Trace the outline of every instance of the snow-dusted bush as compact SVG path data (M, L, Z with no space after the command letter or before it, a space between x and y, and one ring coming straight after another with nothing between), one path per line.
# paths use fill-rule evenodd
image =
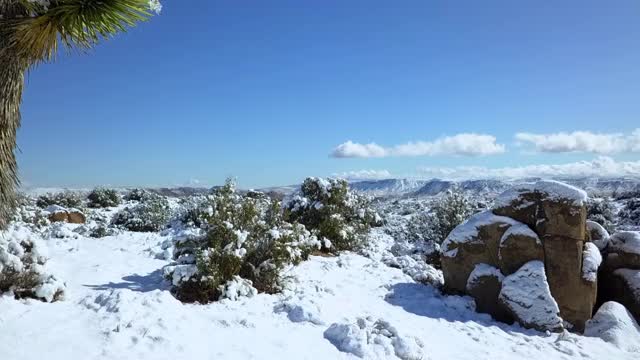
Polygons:
M136 205L129 206L116 213L112 220L112 224L130 231L141 232L153 232L161 230L168 224L170 218L171 212L168 200L164 197L159 195L145 196L142 202Z
M323 250L328 251L355 250L361 248L370 227L382 224L381 218L370 206L370 202L366 197L350 191L346 180L336 179L306 178L301 187L301 193L289 199L285 205L285 218L291 222L299 222L315 233L323 242Z
M142 201L145 197L149 195L149 193L146 189L136 188L131 190L124 195L124 200L127 201Z
M250 287L259 292L274 293L281 290L285 279L284 271L289 265L296 264L305 259L314 247L319 247L318 241L303 225L284 222L282 218L280 203L265 197L256 198L238 194L232 181L228 181L226 185L216 190L210 199L211 213L206 226L207 230L206 236L186 239L177 244L175 255L175 263L165 268L165 276L172 281L174 295L182 301L206 303L224 298L235 298L239 295L254 294Z
M120 197L117 191L113 189L101 188L96 188L89 193L88 198L88 206L94 208L100 208L113 207L119 205L121 201Z
M478 211L478 205L470 200L464 193L457 191L449 191L445 196L434 201L430 210L416 215L411 220L409 226L409 233L412 240L433 241L439 244L442 243L452 230L472 215Z
M179 222L187 226L193 226L201 228L208 224L214 211L215 203L215 197L212 195L195 195L187 198L181 201L181 207L177 214L176 219Z
M36 205L41 208L46 208L52 205L56 205L61 206L67 208L78 208L82 206L82 197L77 193L70 191L63 191L65 192L54 193L50 193L44 194L39 196L36 201Z
M614 204L607 198L598 198L596 199L590 199L587 205L588 215L588 219L598 223L606 229L610 233L615 233L616 215L616 209Z
M10 229L0 232L0 294L10 293L17 298L35 298L50 302L63 298L65 288L64 284L54 276L46 273L44 266L46 258L40 251L34 239L35 235L26 228L13 225Z
M624 206L619 213L620 223L625 225L640 226L640 198L633 198L625 201Z

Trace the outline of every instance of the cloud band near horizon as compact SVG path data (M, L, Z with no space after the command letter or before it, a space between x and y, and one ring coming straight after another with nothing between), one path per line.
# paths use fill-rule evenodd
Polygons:
M500 154L506 152L506 148L503 144L498 144L495 137L491 135L468 133L464 133L451 136L447 136L439 138L433 141L426 141L410 142L389 147L384 147L375 143L363 144L353 142L350 140L335 147L331 154L331 157L338 158L367 158L400 157L432 156L443 155L474 156L479 156Z

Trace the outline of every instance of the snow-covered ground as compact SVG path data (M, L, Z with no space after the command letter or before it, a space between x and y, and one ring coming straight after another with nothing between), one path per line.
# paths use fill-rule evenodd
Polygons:
M8 296L0 297L0 359L30 360L111 359L300 359L490 359L637 359L640 354L627 352L600 339L570 334L547 334L495 322L489 316L474 312L471 298L441 295L434 287L417 283L400 269L389 267L382 262L394 240L374 229L369 257L348 253L335 257L314 257L292 269L290 284L284 294L272 295L261 294L236 301L225 300L207 305L182 304L171 295L161 275L161 268L169 262L155 258L162 250L159 245L171 235L127 232L99 239L80 236L73 238L46 238L50 259L46 267L68 283L64 301L46 303L35 300L16 300Z

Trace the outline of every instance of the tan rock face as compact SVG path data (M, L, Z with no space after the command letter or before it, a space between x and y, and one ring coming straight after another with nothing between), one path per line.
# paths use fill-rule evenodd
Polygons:
M536 260L544 265L545 281L559 309L560 317L574 326L574 330L582 331L587 320L591 318L597 295L597 282L587 282L583 277L583 254L584 244L589 238L586 221L586 195L583 191L558 182L544 181L533 184L527 184L506 192L496 200L493 218L487 214L477 215L453 231L443 245L443 270L445 281L445 289L455 292L469 292L465 287L466 281L476 265L482 263L498 267L505 276L515 273L526 263ZM473 296L479 298L485 295L476 290ZM486 278L487 286L492 287L495 283ZM476 303L486 304L486 299L476 299Z
M476 306L476 310L481 313L486 313L490 315L496 320L508 323L513 323L513 318L498 302L498 297L500 293L504 277L497 268L491 266L486 264L480 264L475 267L470 276L466 286L466 293L475 299Z
M84 224L86 221L86 217L82 212L78 211L69 211L68 216L68 221L69 223L78 224Z
M498 267L498 243L508 228L515 222L508 218L495 216L490 210L473 216L464 224L454 229L449 238L443 244L443 253L441 260L445 283L448 291L454 293L464 293L469 275L477 264L482 263ZM455 238L459 237L461 241Z
M49 220L52 222L67 222L68 220L68 213L65 211L59 211L61 212L56 212L49 215Z
M542 243L538 236L527 226L522 224L510 227L500 240L498 255L500 271L505 275L509 275L515 272L526 263L533 260L537 260L544 261L544 251Z

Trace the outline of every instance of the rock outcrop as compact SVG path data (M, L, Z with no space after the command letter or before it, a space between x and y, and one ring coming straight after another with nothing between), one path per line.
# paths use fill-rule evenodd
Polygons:
M562 330L562 320L572 325L573 330L582 331L586 321L590 319L596 302L597 283L592 275L598 271L599 262L590 258L588 276L584 276L583 257L593 251L593 247L585 244L591 239L587 227L586 192L556 181L541 181L536 183L518 186L502 194L496 201L493 209L476 215L452 231L443 244L442 268L445 280L445 288L450 292L472 294L466 286L469 276L478 264L485 264L497 268L505 278L500 295L500 311L506 311L524 326L544 330ZM540 290L549 289L549 298L544 301L543 312L549 316L543 320L531 314L522 314L529 308L513 297L524 293L513 290L515 285L511 274L519 274L518 287ZM552 314L555 305L558 309L559 314ZM509 290L503 291L509 278ZM504 315L496 312L492 315L497 318ZM484 303L485 299L479 300L475 293L476 302Z
M637 321L640 321L640 232L626 231L622 231L612 235L606 248L606 256L598 279L599 287L599 293L598 297L600 302L615 301L625 306L633 315Z
M52 205L44 210L48 213L48 217L51 222L66 222L76 224L84 224L86 221L86 217L80 210L76 209L67 209L63 207L55 205Z

